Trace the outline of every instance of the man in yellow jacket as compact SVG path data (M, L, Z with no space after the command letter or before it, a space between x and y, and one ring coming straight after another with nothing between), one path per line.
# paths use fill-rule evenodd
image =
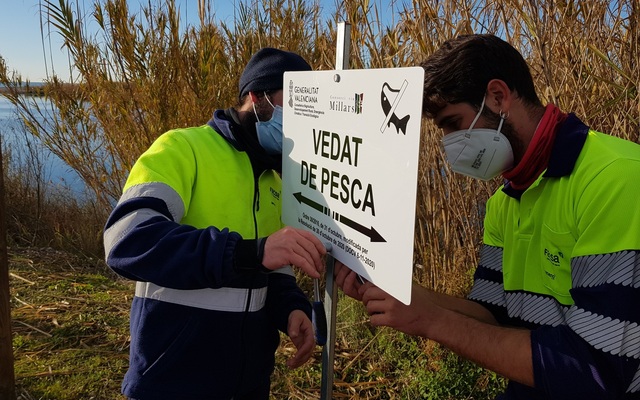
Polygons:
M469 35L453 39L445 43L421 65L425 70L423 113L444 131L443 146L453 171L482 180L502 176L505 182L486 203L483 244L469 299L456 298L414 285L410 306L403 305L372 284L359 285L353 272L338 264L336 280L346 293L364 301L373 325L383 325L437 341L462 356L509 379L508 388L498 399L640 399L640 205L640 145L593 130L572 113L564 113L556 105L540 103L526 62L515 48L494 35Z
M131 309L130 365L123 382L123 393L131 399L173 400L178 399L268 399L275 352L279 342L279 330L289 335L298 351L288 362L290 368L298 367L308 360L315 345L308 300L297 284L290 265L294 265L316 279L323 270L324 246L312 233L281 225L281 209L282 93L284 72L311 70L309 64L296 53L265 47L252 56L239 80L239 107L216 110L208 123L198 127L172 130L161 135L133 166L120 199L107 222L104 235L107 264L119 274L137 282Z

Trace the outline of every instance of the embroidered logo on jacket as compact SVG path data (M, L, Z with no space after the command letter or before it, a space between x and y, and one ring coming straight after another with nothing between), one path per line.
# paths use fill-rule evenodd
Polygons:
M276 200L280 200L280 192L276 190L272 187L270 187L270 191L272 195Z
M554 253L550 251L551 250L545 248L544 253L545 257L549 263L553 265L555 267L559 267L561 261L564 257L563 253L561 252ZM547 276L548 275L553 279L556 277L551 275L554 275L547 272Z

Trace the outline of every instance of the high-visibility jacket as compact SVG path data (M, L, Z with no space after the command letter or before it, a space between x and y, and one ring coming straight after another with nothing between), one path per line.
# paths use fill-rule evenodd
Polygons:
M105 251L108 265L121 275L137 281L135 296L132 300L130 366L123 383L123 394L138 399L227 399L268 387L279 337L277 327L285 333L289 313L297 308L310 315L309 301L297 286L291 268L265 274L257 258L257 241L280 229L281 181L278 173L268 168L256 176L250 155L237 145L222 112L217 111L212 122L204 126L173 130L161 135L133 166L120 199L105 227Z
M486 305L500 323L531 329L535 390L511 381L504 399L557 399L580 398L615 399L640 398L640 218L640 145L591 130L571 114L558 131L547 170L526 191L516 191L508 186L498 191L487 201L482 252L470 298Z

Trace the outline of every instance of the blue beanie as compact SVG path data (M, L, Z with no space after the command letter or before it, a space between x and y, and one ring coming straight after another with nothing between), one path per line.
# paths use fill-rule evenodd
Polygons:
M283 74L287 71L307 71L311 70L311 66L298 54L273 48L263 48L254 54L247 64L239 80L239 92L241 98L249 92L256 92L283 89Z

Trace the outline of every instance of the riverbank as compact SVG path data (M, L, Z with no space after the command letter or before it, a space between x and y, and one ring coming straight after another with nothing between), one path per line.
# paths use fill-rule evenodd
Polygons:
M21 85L13 87L8 87L4 85L0 84L0 96L8 94L14 94L38 97L42 97L46 95L46 82L22 82ZM63 83L62 86L64 90L68 91L76 89L78 85L70 83Z
M43 97L45 94L45 90L44 86L36 87L38 86L25 86L17 88L17 93L21 95L33 96L38 97ZM0 95L11 93L11 89L4 87L0 87Z

